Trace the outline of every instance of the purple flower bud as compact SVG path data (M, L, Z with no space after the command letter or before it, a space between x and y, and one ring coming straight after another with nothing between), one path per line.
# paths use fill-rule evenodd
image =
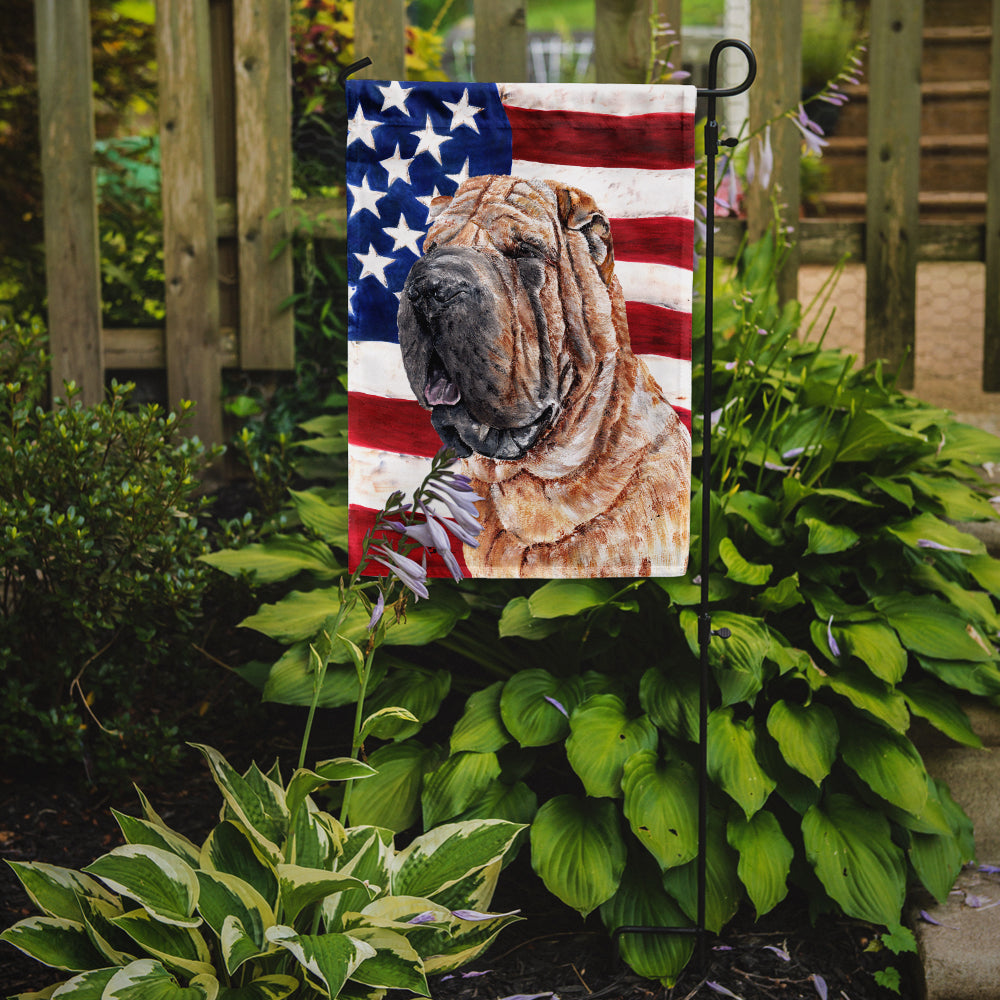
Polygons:
M436 916L433 911L424 911L407 921L408 924L423 924L436 921Z
M512 916L518 914L521 910L516 910L505 913L488 913L465 909L451 910L452 915L462 920L476 922L489 920L499 917Z
M821 1000L827 1000L828 996L828 987L823 977L817 974L813 974L810 978L812 979L814 987Z
M834 657L839 658L841 655L841 650L832 633L832 627L833 615L831 614L828 623L827 634L828 644L831 652Z
M384 595L380 589L378 593L378 598L369 621L367 628L369 632L373 631L382 617L385 605L384 599Z
M397 576L404 585L413 592L415 596L426 598L430 596L426 586L426 568L405 556L393 551L384 545L372 546L370 551L379 555L373 556L373 560L388 569Z
M561 713L568 718L569 714L563 705L558 700L545 694L544 699L556 708Z
M922 538L917 540L917 546L921 548L925 548L970 555L972 550L948 546L929 539Z

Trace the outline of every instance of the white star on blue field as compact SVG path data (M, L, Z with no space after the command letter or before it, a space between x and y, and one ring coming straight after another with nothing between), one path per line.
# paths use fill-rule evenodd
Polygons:
M348 117L347 151L349 339L396 341L398 299L408 271L421 252L430 202L436 197L453 193L465 178L483 174L509 174L511 167L511 131L495 84L423 84L351 80L347 84Z

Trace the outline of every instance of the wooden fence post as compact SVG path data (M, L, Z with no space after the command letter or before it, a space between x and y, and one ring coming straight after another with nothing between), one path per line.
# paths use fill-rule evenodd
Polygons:
M104 386L96 184L94 162L93 84L89 0L35 0L42 167L44 184L44 220L48 307L49 345L52 358L51 384L53 395L63 395L63 381L75 381L81 390L80 400L89 406L103 399Z
M750 124L751 134L768 121L797 106L801 99L801 63L802 7L800 0L759 0L751 6L751 40L761 72L749 92ZM779 203L780 226L793 229L792 244L777 279L779 297L783 302L796 298L798 293L798 272L801 253L799 244L800 168L802 137L796 126L785 118L774 122L771 131L774 165L769 185L764 189L757 178L747 193L748 234L752 241L762 237L775 217L773 203Z
M405 0L355 0L355 58L360 59L366 56L372 59L372 65L354 74L356 78L394 80L406 79L405 60L405 31L406 25Z
M208 0L158 0L156 25L159 83L162 192L164 224L164 265L166 281L166 354L169 403L185 399L198 402L191 431L208 443L220 443L223 437L220 382L218 261L209 19Z
M243 369L294 369L294 320L292 310L282 305L294 291L289 216L292 166L291 139L290 9L287 0L256 0L236 3L233 8L235 81L236 87L237 219L240 300L239 321L240 364ZM286 245L278 254L274 251L283 241Z
M595 0L595 43L594 58L597 81L601 83L645 83L648 76L651 44L650 21L653 0Z
M894 370L900 368L900 388L913 387L916 308L916 274L919 214L919 182L923 0L871 0L870 23L866 238L866 311L865 360L886 359Z
M986 276L983 381L983 391L993 392L1000 391L1000 0L993 0L992 13L991 72L989 122L986 234L985 246Z
M475 33L475 51L474 72L477 82L523 82L527 76L527 41L525 11L525 0L475 0L474 9Z

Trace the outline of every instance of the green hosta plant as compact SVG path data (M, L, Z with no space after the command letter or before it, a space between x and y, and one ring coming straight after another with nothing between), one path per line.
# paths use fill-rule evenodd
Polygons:
M954 522L995 517L975 465L1000 459L1000 440L896 391L876 363L857 370L850 358L795 336L804 323L797 303L779 308L772 282L779 255L770 241L748 247L739 266L716 290L714 448L710 539L699 538L702 484L694 481L692 566L700 566L701 545L709 544L712 626L732 632L709 646L707 927L718 932L744 902L763 915L796 887L807 894L816 913L832 909L888 928L902 941L901 910L908 883L921 884L942 900L973 850L970 822L942 784L928 776L909 730L918 717L964 746L980 745L958 698L1000 695L1000 563ZM471 695L452 730L445 759L413 738L378 747L369 757L380 773L358 787L351 806L365 822L401 827L421 814L426 825L485 815L530 823L531 862L551 892L584 915L597 909L609 929L640 924L689 926L697 916L697 799L700 581L694 569L684 578L628 582L563 580L509 589L499 623L498 653L513 669ZM625 935L622 952L638 973L671 982L691 955L690 937ZM492 623L479 610L449 640Z
M311 794L330 782L370 779L374 769L350 757L297 769L286 785L275 767L266 774L255 765L241 775L215 750L201 746L225 804L219 822L200 846L167 826L141 794L142 819L115 813L126 841L79 872L42 863L12 862L11 866L41 913L7 928L0 937L45 964L70 975L53 995L80 1000L278 1000L285 997L380 998L394 988L429 997L426 975L454 969L478 956L516 913L487 913L502 862L522 827L501 820L449 823L397 850L390 831L372 826L345 827L315 804Z

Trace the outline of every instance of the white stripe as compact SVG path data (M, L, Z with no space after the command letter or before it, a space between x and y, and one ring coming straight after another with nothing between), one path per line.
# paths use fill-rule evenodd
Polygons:
M687 313L692 310L692 271L668 265L637 262L615 261L615 272L621 284L626 301L650 303Z
M497 85L501 102L507 105L536 110L561 110L618 115L628 115L658 113L695 113L697 91L693 86L664 85L558 84L537 85L518 83L505 83Z
M682 360L652 355L639 355L671 405L687 410L691 410L691 362Z
M670 216L694 220L694 168L663 170L565 165L523 160L513 160L510 175L530 180L550 180L588 192L608 217L631 218Z
M408 502L412 500L412 494L419 487L430 470L431 462L429 458L401 455L356 445L349 445L348 451L349 469L348 494L350 504L380 510L394 491L403 490Z
M392 399L405 399L415 401L416 397L411 389L404 369L398 344L379 341L348 341L348 383L350 391L380 396Z

